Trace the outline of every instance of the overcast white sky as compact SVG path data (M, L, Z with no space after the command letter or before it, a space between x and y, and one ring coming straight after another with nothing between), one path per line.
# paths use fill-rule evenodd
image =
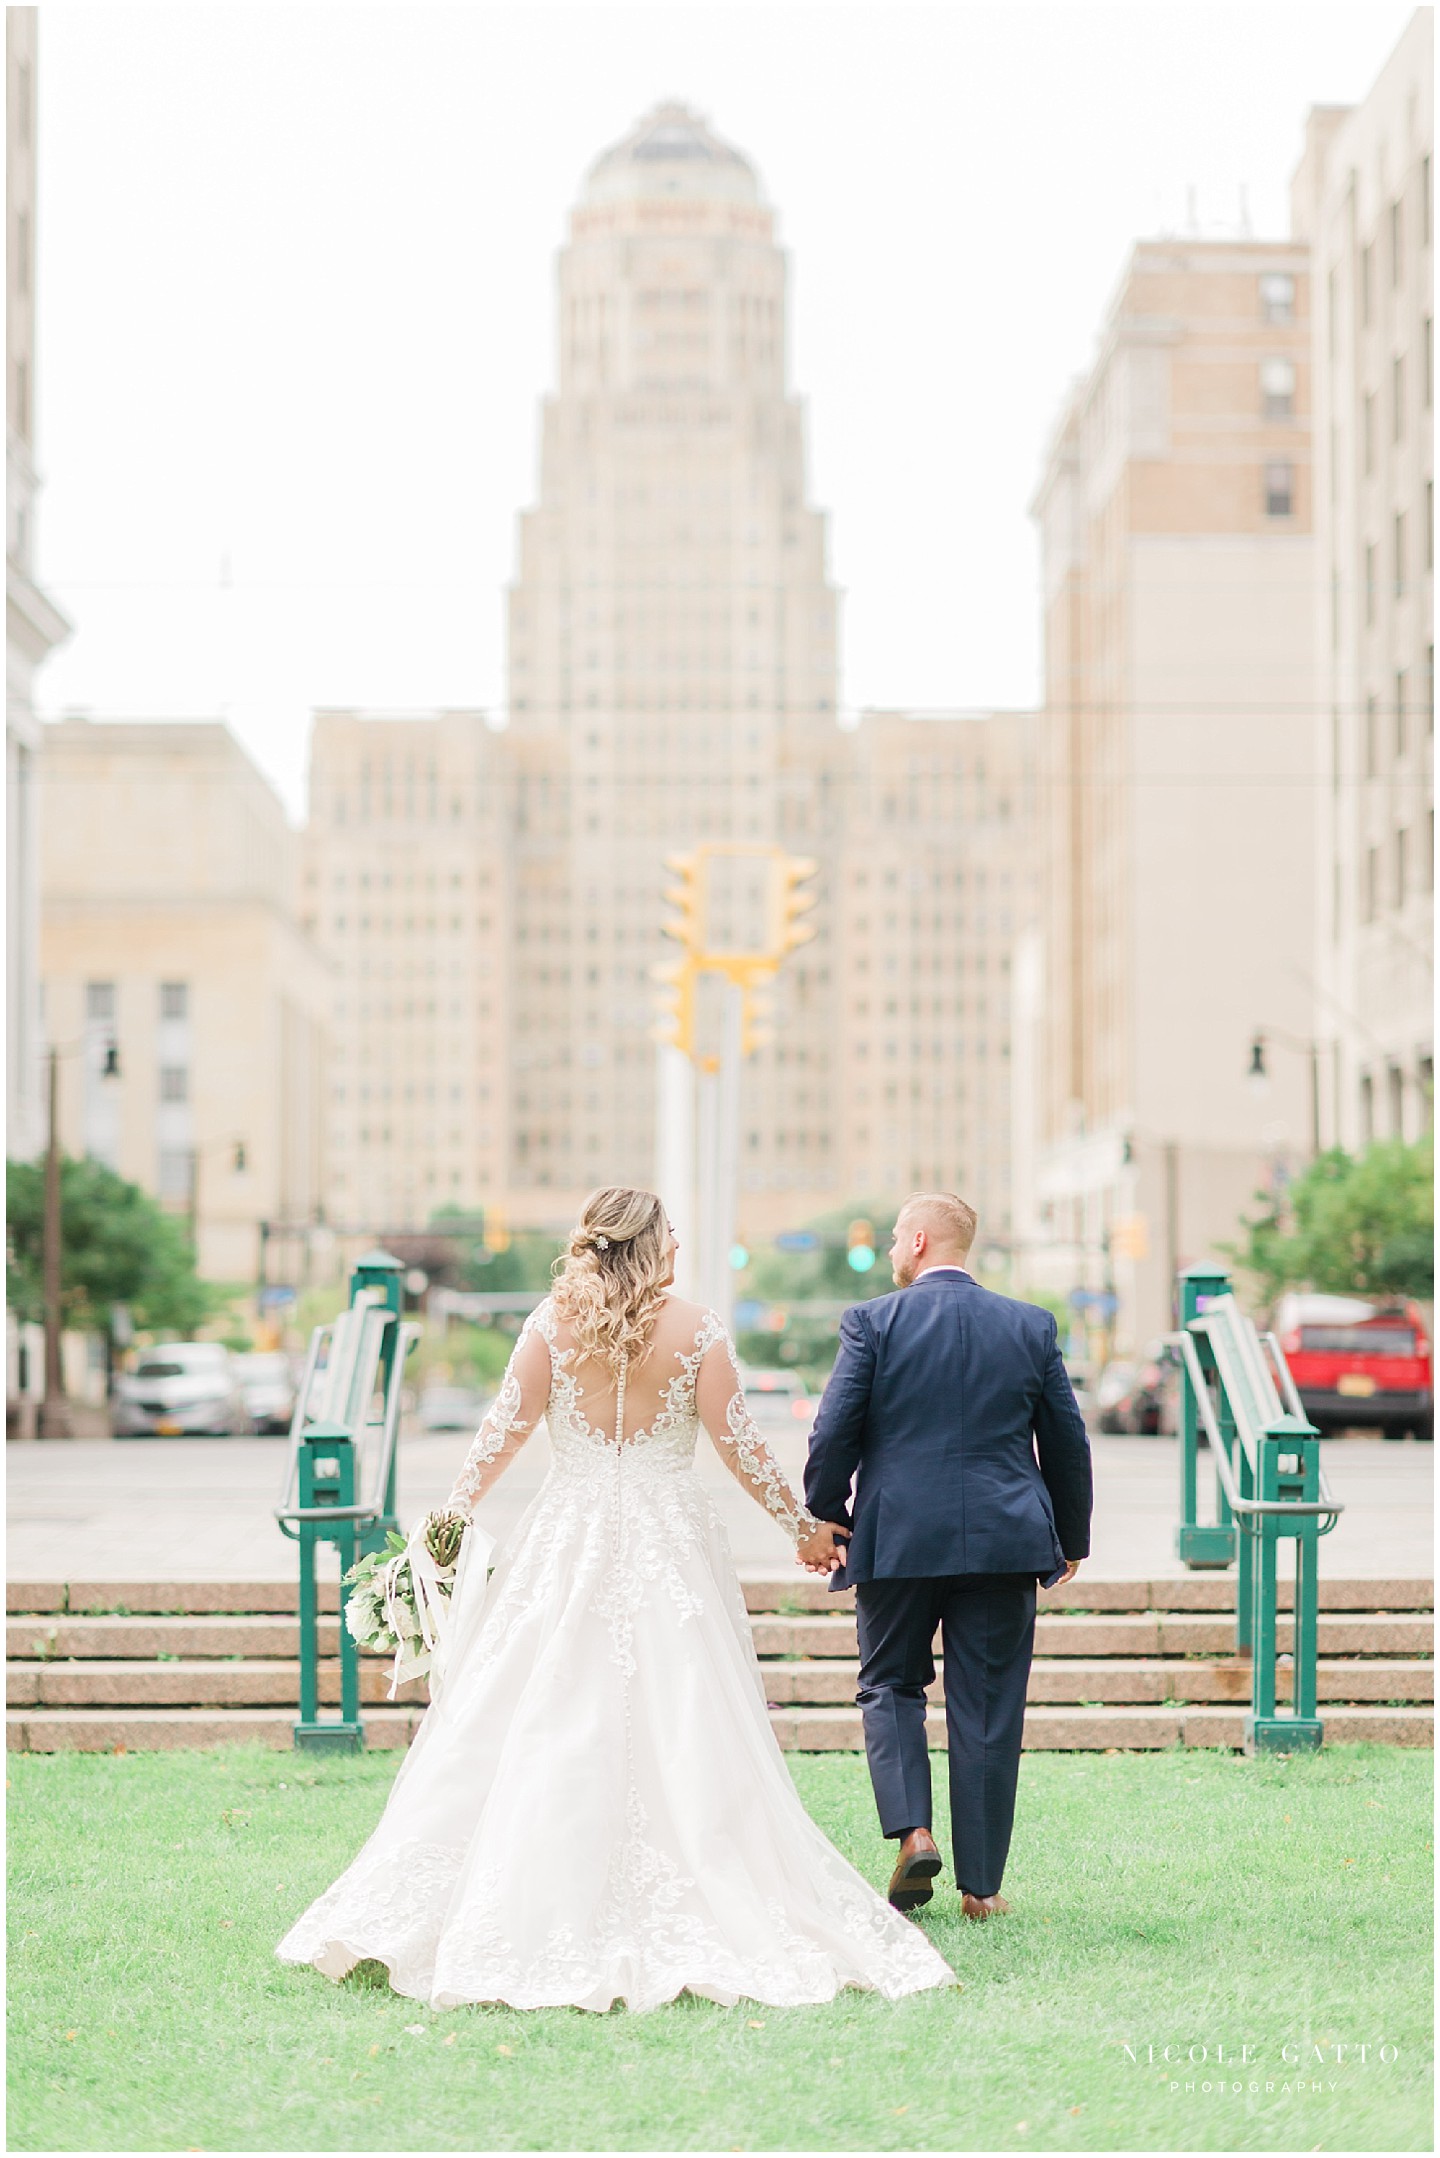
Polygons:
M1066 381L1083 367L1132 239L1186 226L1191 189L1203 231L1238 230L1243 192L1256 233L1281 236L1307 106L1362 98L1413 10L1390 4L1105 5L751 6L221 5L41 7L38 407L41 577L77 626L42 678L41 707L110 716L227 716L295 811L302 801L307 715L314 705L503 705L502 589L513 568L516 511L535 496L538 397L553 384L553 259L585 167L659 97L683 96L757 162L791 259L792 384L807 401L813 500L831 513L831 569L843 592L843 701L931 707L1029 703L1038 685L1037 555L1026 507Z

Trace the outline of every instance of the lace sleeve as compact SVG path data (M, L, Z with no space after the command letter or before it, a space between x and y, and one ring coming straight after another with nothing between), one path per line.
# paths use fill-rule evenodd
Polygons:
M709 1312L696 1343L701 1353L696 1382L696 1408L719 1454L733 1475L782 1527L793 1543L820 1525L795 1496L747 1408L733 1343L717 1315Z
M516 1342L499 1391L476 1434L447 1502L447 1508L469 1515L528 1438L547 1406L550 1384L550 1356L542 1305L529 1315Z

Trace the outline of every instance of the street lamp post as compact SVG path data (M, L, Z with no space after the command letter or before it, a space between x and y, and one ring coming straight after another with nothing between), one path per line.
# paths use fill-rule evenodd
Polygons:
M59 1057L82 1051L91 1044L84 1038L63 1047L52 1043L47 1050L47 1141L44 1176L42 1231L42 1289L44 1320L44 1359L43 1394L39 1418L39 1437L60 1439L72 1436L73 1425L65 1395L62 1356L63 1318L62 1295L63 1245L58 1094ZM106 1047L100 1074L106 1080L120 1077L118 1047L112 1040Z
M1269 1076L1265 1060L1266 1045L1273 1040L1308 1057L1311 1133L1310 1138L1312 1158L1318 1158L1321 1151L1320 1086L1320 1061L1321 1045L1316 1039L1291 1035L1284 1030L1272 1028L1256 1029L1252 1039L1247 1077L1249 1084L1259 1093L1268 1088Z
M62 1318L61 1295L62 1252L60 1158L58 1130L58 1049L52 1045L47 1052L48 1073L47 1142L44 1179L43 1218L44 1388L39 1420L41 1438L65 1438L71 1436L72 1424L65 1398L62 1362Z

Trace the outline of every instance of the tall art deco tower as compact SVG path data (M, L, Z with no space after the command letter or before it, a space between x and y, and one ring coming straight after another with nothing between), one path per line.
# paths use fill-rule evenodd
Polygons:
M654 1163L653 988L666 854L705 838L776 840L826 859L822 768L836 752L836 596L826 577L824 518L807 506L801 408L785 387L786 267L754 167L683 105L663 104L591 167L559 261L559 393L544 405L538 506L522 516L519 573L510 596L509 744L516 794L511 1182L568 1193L611 1178L649 1182ZM833 951L822 893L821 934L782 979L776 1045L747 1067L742 1185L827 1197L834 1178L827 1042L833 1039Z

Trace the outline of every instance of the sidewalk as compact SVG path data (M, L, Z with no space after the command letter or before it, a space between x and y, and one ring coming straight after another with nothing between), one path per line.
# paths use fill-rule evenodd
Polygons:
M12 1581L282 1580L296 1571L297 1550L272 1520L285 1458L284 1439L46 1442L8 1445L8 1576ZM1428 1578L1433 1574L1433 1448L1422 1444L1339 1438L1325 1443L1322 1458L1332 1488L1348 1509L1320 1546L1321 1577ZM1173 1439L1092 1438L1096 1491L1092 1544L1086 1579L1180 1578L1187 1572L1174 1555L1179 1464ZM783 1533L732 1479L702 1437L696 1456L742 1571L783 1571L795 1562ZM401 1438L399 1512L406 1524L447 1495L468 1441L458 1434ZM481 1508L485 1526L502 1541L536 1491L549 1463L548 1438L542 1428L519 1455ZM770 1441L792 1484L798 1486L804 1458L804 1436L785 1432ZM1201 1457L1202 1512L1208 1511L1213 1475Z

